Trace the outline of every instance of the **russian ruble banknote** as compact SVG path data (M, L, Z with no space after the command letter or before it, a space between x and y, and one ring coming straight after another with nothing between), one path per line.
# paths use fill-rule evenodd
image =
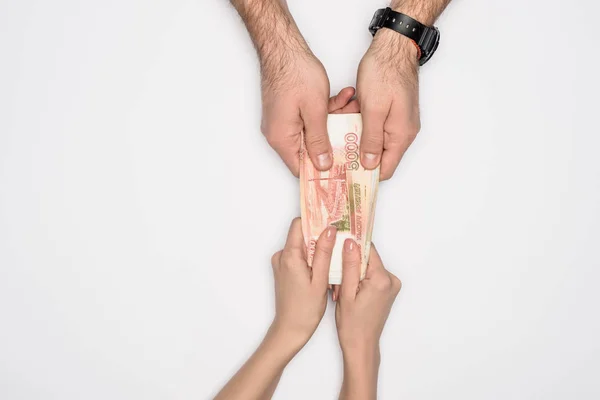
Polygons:
M340 284L342 279L342 249L346 238L353 238L361 250L361 280L364 276L368 262L379 179L379 168L372 170L366 170L361 166L359 146L362 130L361 114L329 114L327 124L328 133L333 151L333 165L330 170L321 172L314 167L304 147L300 150L300 186L302 227L307 250L308 262L311 266L317 240L325 228L332 225L337 227L337 235L330 268L329 284Z

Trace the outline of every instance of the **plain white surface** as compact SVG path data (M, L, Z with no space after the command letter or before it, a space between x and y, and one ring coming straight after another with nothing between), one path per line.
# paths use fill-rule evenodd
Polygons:
M273 298L270 255L281 247L291 218L299 214L298 185L259 133L260 101L257 61L243 25L226 0L150 1L0 0L0 399L209 399L257 346L273 315ZM383 333L380 384L381 399L596 399L600 397L600 289L600 148L597 1L455 1L438 22L443 38L437 55L421 71L422 130L393 179L381 185L374 238L387 265L405 284ZM333 91L355 83L356 66L371 40L366 28L374 9L385 2L290 0L291 8L307 40L328 71ZM286 370L275 399L334 399L341 381L341 365L331 305L315 337Z

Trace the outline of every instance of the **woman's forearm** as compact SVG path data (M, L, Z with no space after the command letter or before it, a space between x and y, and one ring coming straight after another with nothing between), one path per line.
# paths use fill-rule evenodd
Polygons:
M276 388L284 369L290 361L304 344L294 340L292 335L287 334L273 325L256 351L219 393L214 400L261 400L271 398Z
M377 397L377 384L380 359L379 346L374 346L371 348L355 349L344 352L344 375L339 400L375 400Z

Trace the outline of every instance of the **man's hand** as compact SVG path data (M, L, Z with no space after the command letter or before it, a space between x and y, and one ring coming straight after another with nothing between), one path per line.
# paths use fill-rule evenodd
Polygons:
M406 37L394 31L385 28L379 30L359 66L357 81L357 90L363 121L363 134L361 142L361 164L368 169L373 169L381 163L380 179L384 180L391 178L405 152L415 138L420 129L418 81L418 50L416 44ZM426 25L431 26L451 0L392 0L390 6L393 10L408 15Z
M352 87L347 87L341 90L337 95L325 100L324 107L321 101L324 87L329 94L329 84L323 68L319 61L315 59L307 62L312 66L302 67L296 63L295 67L300 69L307 82L300 84L296 81L296 87L290 87L287 91L274 89L273 84L265 85L265 78L263 72L263 113L262 130L269 143L278 153L295 176L299 174L299 153L302 142L302 131L304 131L307 150L314 165L320 170L328 170L331 166L331 148L328 137L327 128L327 113L360 113L358 102L353 97L356 90ZM326 84L319 83L324 77Z
M336 237L336 227L329 227L323 232L317 242L312 268L306 263L306 252L300 218L296 218L291 224L285 248L273 255L272 260L275 282L276 306L276 314L273 324L273 331L285 332L288 342L297 344L301 348L309 340L323 317L327 304L327 297L329 268Z
M299 152L304 131L307 150L314 165L320 170L328 170L332 165L331 148L327 133L328 100L330 91L329 81L324 68L317 58L308 51L303 50L287 54L285 60L279 59L272 65L266 62L262 69L262 102L263 106L262 125L262 131L270 145L274 148L294 175L298 176L299 170Z
M365 277L361 283L360 279L361 259L360 251L354 240L348 239L344 242L342 283L336 310L336 321L338 336L344 359L344 378L340 398L345 400L354 399L376 399L377 379L380 355L379 350L379 340L393 303L401 288L401 283L399 279L385 269L376 249L372 247Z
M244 21L257 50L261 67L262 97L263 111L261 128L269 143L278 153L294 175L299 176L299 152L304 131L307 150L315 167L320 170L328 170L332 164L331 148L327 133L328 100L330 93L329 81L324 67L311 51L297 27L284 0L231 0Z
M361 164L368 169L374 169L381 163L380 178L383 180L391 178L403 155L415 138L420 129L417 50L410 40L388 29L380 29L359 65L357 81L357 95L363 119L363 133L361 141Z
M330 98L328 104L328 112L331 114L337 114L360 113L360 107L357 100L353 98L356 90L352 87L346 87L340 91L337 95Z

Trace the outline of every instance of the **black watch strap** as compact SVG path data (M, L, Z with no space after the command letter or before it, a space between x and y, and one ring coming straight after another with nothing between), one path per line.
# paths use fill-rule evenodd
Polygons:
M419 50L419 64L422 65L429 60L437 48L440 36L439 31L436 27L429 27L406 15L395 11L388 7L384 9L380 9L376 11L368 30L374 35L381 28L386 28L391 29L407 37L413 41Z

